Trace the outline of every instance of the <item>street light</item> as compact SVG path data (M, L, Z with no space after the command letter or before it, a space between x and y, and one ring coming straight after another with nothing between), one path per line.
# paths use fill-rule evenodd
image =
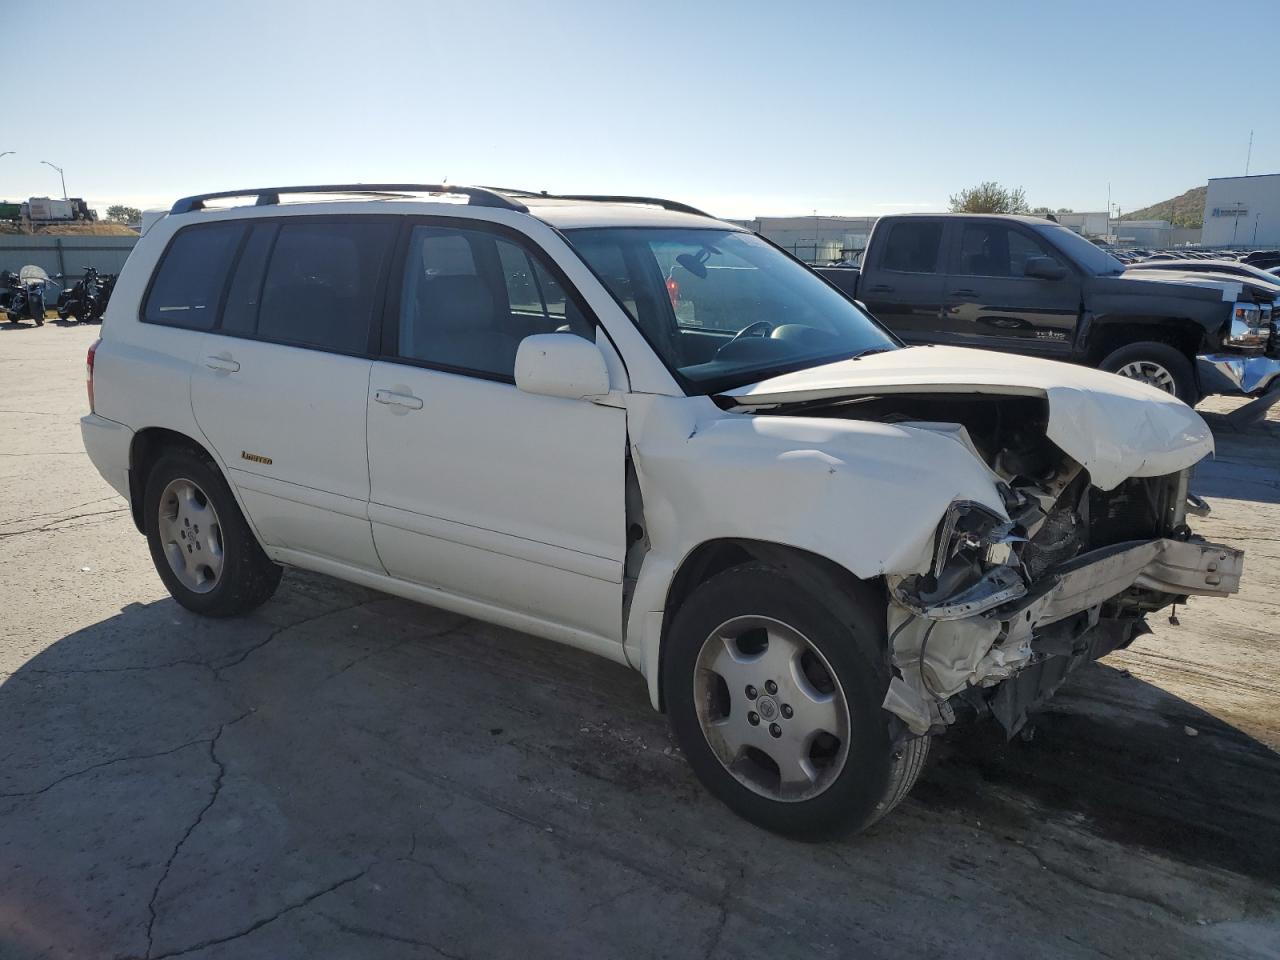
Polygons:
M14 153L17 151L8 150L0 152L0 158Z
M61 179L62 185L63 199L68 200L65 184L65 176L62 168L48 161L41 161L41 163L47 165L56 170L59 174Z

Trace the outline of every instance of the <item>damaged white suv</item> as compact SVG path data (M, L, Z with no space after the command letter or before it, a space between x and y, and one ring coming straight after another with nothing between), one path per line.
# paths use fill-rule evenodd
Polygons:
M1194 537L1185 522L1189 468L1213 449L1206 424L1182 402L1144 384L1076 366L955 348L903 346L861 308L769 242L677 203L638 197L553 197L517 191L414 185L269 188L184 199L146 231L121 274L88 366L91 413L83 419L84 444L98 469L129 502L165 585L183 606L213 616L239 615L271 597L285 564L306 568L577 646L639 669L703 784L742 816L770 829L811 839L867 826L899 802L920 772L930 738L962 715L990 713L1012 734L1076 665L1128 644L1149 613L1188 595L1225 595L1238 590L1242 553Z

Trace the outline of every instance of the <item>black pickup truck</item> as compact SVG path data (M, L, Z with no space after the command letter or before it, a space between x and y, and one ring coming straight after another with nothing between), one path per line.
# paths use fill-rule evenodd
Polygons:
M1222 371L1252 365L1251 383L1269 386L1280 372L1280 344L1275 334L1274 295L1237 277L1202 274L1127 274L1125 265L1105 251L1059 224L1036 217L974 214L910 215L881 217L873 229L860 267L817 267L819 273L866 308L907 343L942 343L994 349L1075 362L1147 381L1193 404L1207 391L1221 389L1219 380L1202 382L1199 371L1205 364Z

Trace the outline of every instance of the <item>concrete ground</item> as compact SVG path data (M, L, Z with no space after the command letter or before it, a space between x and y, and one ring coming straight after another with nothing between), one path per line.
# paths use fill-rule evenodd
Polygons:
M192 617L167 597L123 503L93 471L79 444L85 353L97 330L50 324L42 329L0 327L0 843L0 957L382 958L703 957L1280 957L1280 656L1274 627L1280 608L1280 409L1265 423L1237 431L1222 415L1239 401L1210 402L1220 453L1196 481L1215 509L1198 530L1248 548L1244 593L1233 601L1200 600L1152 622L1156 633L1078 674L1038 719L1034 739L1005 744L990 723L955 730L938 744L922 782L899 810L862 837L825 846L790 843L733 818L697 785L635 673L569 649L306 573L288 571L275 599L249 618L220 623Z

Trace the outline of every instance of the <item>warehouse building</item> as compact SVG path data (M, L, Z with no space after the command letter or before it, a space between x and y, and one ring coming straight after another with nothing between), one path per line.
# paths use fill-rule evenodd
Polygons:
M1207 185L1202 242L1205 247L1280 247L1280 173L1250 176L1211 178Z
M763 236L805 262L823 264L841 260L857 261L865 247L872 228L877 220L876 216L813 216L761 217L745 221L732 221Z

